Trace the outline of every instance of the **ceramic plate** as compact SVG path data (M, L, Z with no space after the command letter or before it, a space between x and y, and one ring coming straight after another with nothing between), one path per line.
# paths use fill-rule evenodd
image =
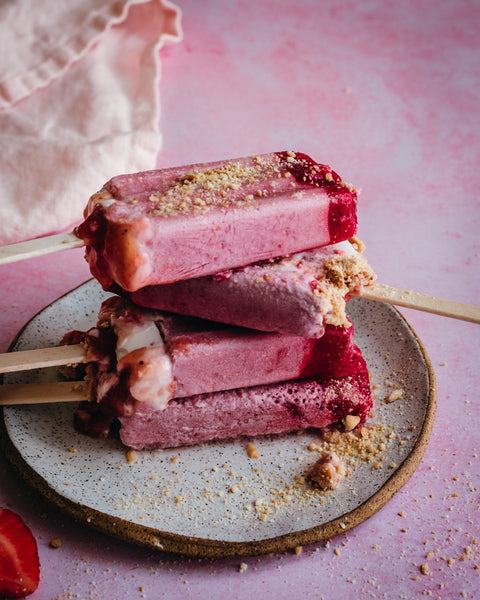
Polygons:
M245 440L211 443L189 448L136 453L134 462L127 461L126 450L117 439L95 440L76 433L72 425L74 407L71 403L4 407L1 437L3 448L13 464L26 480L63 510L95 528L137 544L193 556L211 557L249 555L280 551L329 538L366 520L386 503L410 477L421 460L432 429L436 404L434 376L429 360L418 338L397 311L388 305L355 298L349 304L349 314L355 325L355 340L364 353L375 388L375 413L370 425L371 439L362 441L353 448L338 446L337 452L347 465L347 475L336 491L324 492L313 488L303 477L306 470L320 455L310 446L319 439L313 431L254 439L261 458L248 458ZM57 300L24 326L11 350L21 350L56 345L66 331L73 329L87 329L94 324L100 303L106 296L95 281L90 281ZM56 370L47 370L5 376L5 383L56 380ZM401 389L404 395L392 402L386 401L390 394Z

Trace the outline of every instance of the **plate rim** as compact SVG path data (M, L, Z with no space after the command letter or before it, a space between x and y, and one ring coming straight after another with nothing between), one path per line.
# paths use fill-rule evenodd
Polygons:
M366 521L387 504L390 499L405 485L418 467L425 453L433 429L437 407L437 397L436 378L431 361L421 340L406 319L395 307L387 305L388 309L393 310L410 332L418 346L426 366L428 378L428 393L422 428L410 452L392 474L373 495L352 510L328 522L309 528L259 540L239 541L227 541L189 536L177 533L161 531L155 528L140 525L71 500L54 490L43 477L28 464L10 438L5 424L4 407L0 407L0 446L15 472L31 487L51 504L75 520L103 533L141 547L197 558L227 558L263 555L287 550L328 540L357 526ZM95 280L89 279L58 297L39 311L24 324L10 344L8 352L12 350L28 326L44 311L63 298Z

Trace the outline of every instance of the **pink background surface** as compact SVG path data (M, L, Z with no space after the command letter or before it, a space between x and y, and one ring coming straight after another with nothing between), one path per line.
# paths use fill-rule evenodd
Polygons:
M480 293L480 141L479 2L469 1L372 1L228 2L179 0L183 12L184 42L163 50L162 123L165 144L157 164L167 166L286 149L299 150L333 166L336 171L362 189L359 208L360 236L367 245L367 255L383 283L475 304ZM404 488L378 513L362 525L328 542L304 548L303 552L218 561L188 560L140 549L95 532L41 503L0 456L0 505L12 507L23 516L37 537L42 567L41 585L32 599L161 598L252 598L262 594L283 598L480 598L480 567L479 356L479 326L432 315L402 310L426 347L436 372L439 404L433 434L423 462ZM89 277L81 249L1 268L0 351L5 351L22 324L47 304ZM53 551L47 544L60 536L62 547ZM420 574L419 566L428 562L430 575ZM237 570L242 559L249 567L242 574Z

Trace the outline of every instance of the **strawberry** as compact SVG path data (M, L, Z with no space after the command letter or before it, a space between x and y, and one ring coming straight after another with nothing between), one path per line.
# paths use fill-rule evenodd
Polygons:
M20 517L10 510L0 508L0 598L5 599L21 598L34 592L38 588L40 567L39 562L37 544L30 530L24 523Z

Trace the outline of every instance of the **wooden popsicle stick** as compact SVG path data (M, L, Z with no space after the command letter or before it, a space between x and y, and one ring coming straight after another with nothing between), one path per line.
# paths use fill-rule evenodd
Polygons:
M79 344L29 350L0 354L0 374L57 366L80 363L85 357L85 348Z
M65 250L76 248L84 246L84 242L72 232L68 232L44 237L0 247L0 264L6 264Z
M58 402L78 402L88 399L87 386L84 382L76 381L68 382L33 383L29 384L9 384L0 386L0 406L7 406L27 404L60 403Z
M413 309L448 317L480 324L480 307L440 298L412 291L401 290L384 284L377 284L365 287L359 295L364 298Z

